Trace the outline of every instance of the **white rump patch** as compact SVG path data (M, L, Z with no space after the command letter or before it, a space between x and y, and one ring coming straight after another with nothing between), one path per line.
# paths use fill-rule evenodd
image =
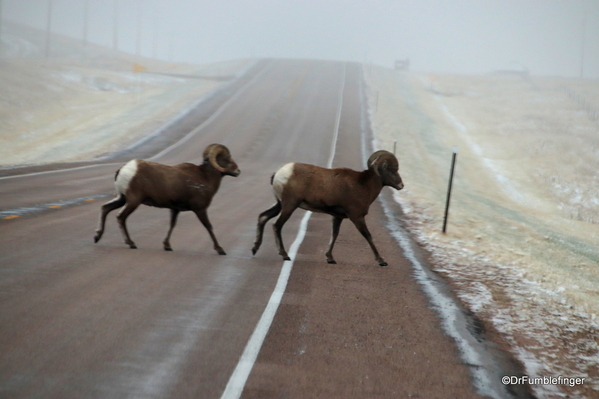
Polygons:
M275 173L272 184L274 193L276 198L281 202L282 193L284 188L287 183L293 172L294 167L294 163L288 163L282 167Z
M137 171L138 165L138 160L132 160L127 163L121 168L115 181L115 186L117 193L125 195L128 188L131 180L135 175Z

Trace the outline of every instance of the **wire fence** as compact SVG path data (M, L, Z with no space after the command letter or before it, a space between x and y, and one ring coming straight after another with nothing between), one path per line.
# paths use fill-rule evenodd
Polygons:
M563 85L562 89L568 96L572 100L578 104L581 109L585 111L589 118L594 122L599 123L599 110L586 98L582 95L571 88Z

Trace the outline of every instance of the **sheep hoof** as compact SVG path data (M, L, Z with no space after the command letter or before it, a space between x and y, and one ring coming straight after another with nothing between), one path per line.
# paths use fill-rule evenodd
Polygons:
M130 244L129 247L130 245L130 249L137 249L137 246L134 244Z
M100 239L100 237L98 236L94 236L94 243L97 243Z
M388 266L388 263L384 261L380 262L379 261L379 266L384 267L384 266Z
M252 255L255 255L257 251L257 249L256 248L252 248Z
M222 248L218 248L217 251L219 255L226 255L226 253Z
M327 263L330 264L337 264L337 262L333 259L329 260L327 260Z
M170 247L165 247L164 250L167 251L172 251L174 250Z
M288 256L285 256L283 257L284 261L289 261L292 259Z

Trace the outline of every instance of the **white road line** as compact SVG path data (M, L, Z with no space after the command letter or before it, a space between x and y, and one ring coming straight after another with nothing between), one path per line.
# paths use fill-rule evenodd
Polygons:
M299 248L305 236L309 219L312 213L307 211L301 221L297 236L290 248L289 255L292 261L284 261L277 283L268 303L247 344L235 368L220 399L236 399L240 398L244 387L268 332L285 291L293 264ZM339 129L341 112L347 65L345 63L342 78L342 82L338 99L338 108L336 118L335 128L331 151L327 165L330 169L334 158Z
M307 228L307 224L312 212L306 212L301 221L297 236L290 248L289 255L292 261L284 261L276 286L262 315L253 332L223 393L220 399L237 399L240 397L248 377L254 365L267 333L271 325L284 293L297 252L304 238Z
M452 298L446 295L428 275L427 267L421 263L413 248L409 235L398 222L387 199L382 195L377 198L382 206L387 221L386 225L391 235L403 250L405 258L411 262L415 277L428 297L433 306L441 316L441 323L445 332L454 339L464 363L468 365L474 378L474 384L480 394L497 399L510 396L508 392L499 383L499 378L495 378L489 373L485 362L477 348L478 344L475 338L471 336L466 328L461 311ZM371 119L365 121L362 127L363 151L363 162L367 161L368 154L365 150L367 145L367 132L371 131L370 150L378 148L378 142L372 124L372 117L371 110L367 109ZM361 84L364 84L364 70L362 69ZM393 199L399 203L394 193ZM361 107L368 107L363 102Z
M16 178L29 177L42 175L47 174L55 173L59 173L71 171L80 170L98 167L116 165L122 165L122 163L108 163L104 164L97 164L77 167L71 168L54 170L38 172L31 173L25 174L15 175L0 177L0 180L4 180Z
M213 114L205 121L186 135L180 140L148 159L151 160L155 160L183 144L207 126L223 112L240 96L265 73L273 67L272 62L269 66L264 68L257 74L233 96L228 100Z
M343 94L345 86L346 74L347 64L344 64L344 68L342 76L342 83L341 88L339 92L338 99L338 107L335 124L334 132L334 136L331 148L331 152L327 164L327 168L331 168L333 161L336 149L337 142L338 138L341 114L342 108Z

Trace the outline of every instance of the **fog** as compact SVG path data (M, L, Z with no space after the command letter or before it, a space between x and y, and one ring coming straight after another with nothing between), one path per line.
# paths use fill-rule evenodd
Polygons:
M3 19L22 23L45 30L50 3L52 7L51 31L83 40L85 30L85 7L88 6L87 41L125 51L176 62L202 63L249 57L279 57L345 60L379 64L392 67L394 60L410 58L412 71L474 74L503 69L527 68L532 74L599 78L599 0L377 0L368 1L316 0L225 0L215 1L181 0L1 0ZM117 22L116 37L114 27L115 15Z

